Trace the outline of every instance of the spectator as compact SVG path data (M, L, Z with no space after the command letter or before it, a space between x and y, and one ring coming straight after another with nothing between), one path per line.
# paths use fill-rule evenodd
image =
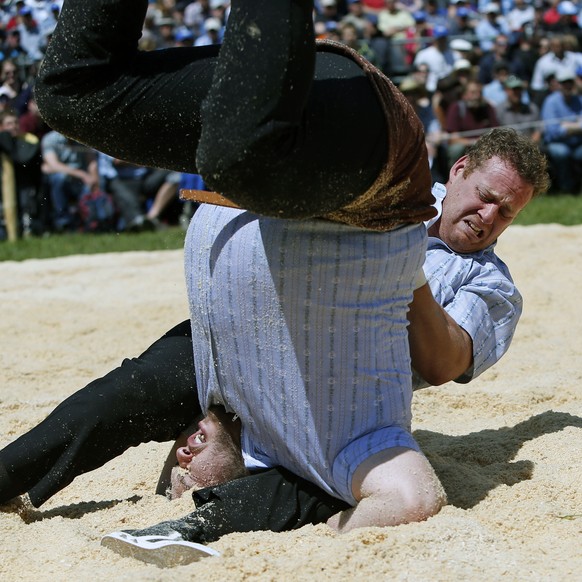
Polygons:
M496 63L494 69L494 77L491 82L483 86L483 97L491 104L495 107L500 103L506 100L505 82L509 76L509 63L501 61Z
M543 20L544 7L545 7L544 3L538 0L534 0L534 21L525 24L524 29L525 35L534 42L538 42L544 39L547 41L546 35L548 34L548 30Z
M16 66L24 66L28 65L29 61L28 55L21 43L21 33L16 27L6 32L6 36L2 46L2 53L5 59L10 59Z
M218 18L210 17L204 23L204 34L198 37L194 42L195 46L203 46L222 43L223 28L221 22Z
M572 194L579 193L582 170L582 96L578 94L575 82L575 73L567 68L558 73L556 77L560 88L546 97L541 110L541 117L544 122L544 140L551 166L554 184L559 192Z
M51 131L42 138L41 142L42 164L41 168L47 183L52 209L52 218L53 228L58 232L70 231L75 228L77 217L77 205L80 197L84 193L98 188L99 182L95 152L75 142L55 131Z
M49 5L48 9L45 13L44 17L40 20L39 25L41 33L45 37L53 31L57 23L61 8L60 9L60 4L54 2Z
M33 61L40 61L43 56L41 49L41 44L43 40L43 35L40 30L39 26L33 16L32 8L25 6L18 11L19 19L19 23L17 27L20 32L21 38L21 44L26 51L29 58Z
M2 63L0 69L0 79L1 83L0 90L0 95L6 98L7 106L15 110L20 115L26 111L28 102L32 93L32 87L26 82L22 81L21 76L21 71L15 62L10 59L5 59Z
M411 40L404 45L405 55L405 61L408 66L411 66L418 51L425 48L429 45L429 39L432 35L432 27L427 23L425 11L417 11L412 14L415 21L415 25L407 29L405 33L406 38Z
M385 7L378 14L378 27L384 36L394 41L405 39L405 31L410 27L415 25L414 19L410 12L399 7L397 0L385 0Z
M317 29L323 27L322 31L317 38L330 40L337 42L341 42L341 34L338 22L331 20L324 23L320 21L319 26ZM317 22L316 25L317 28Z
M494 80L494 70L497 63L508 63L510 58L508 37L504 34L499 34L495 39L492 49L483 55L482 56L479 61L479 68L478 79L484 86Z
M390 40L383 36L383 35L377 27L378 17L374 14L366 14L366 24L364 32L364 39L370 46L376 56L377 64L381 71L389 77L393 76L391 53L391 45Z
M141 192L142 179L147 173L147 169L125 163L99 151L98 156L98 170L100 181L100 187L111 195L120 214L121 221L118 225L118 230L126 230L130 232L139 232L145 230L152 230L156 227L152 221L147 220L142 210L144 206Z
M475 34L477 37L480 49L485 54L493 49L495 39L501 34L508 35L509 29L504 17L500 15L500 9L497 3L491 2L484 7L484 16L477 24L475 28Z
M462 59L469 60L472 64L475 59L475 48L471 42L465 39L461 38L454 38L449 44L450 49L452 50L455 57L455 61Z
M205 20L211 16L210 0L196 0L187 5L184 10L184 25L188 27L195 35L197 37L203 34L203 24Z
M27 110L19 117L19 123L21 132L35 135L39 141L51 130L49 127L40 115L36 101L32 94L27 105Z
M578 13L581 9L574 4L571 0L563 0L557 4L556 8L558 16L558 20L548 27L550 32L573 36L576 40L577 47L582 49L582 29L579 24L578 19Z
M211 8L210 16L218 19L223 27L226 25L230 8L229 0L210 0L210 10Z
M320 35L327 30L332 30L332 28L328 27L328 23L332 22L337 24L341 19L341 17L338 9L337 0L319 0L320 10L315 15L314 19L316 34Z
M427 88L430 93L434 93L437 87L438 80L443 78L452 72L455 60L455 56L448 46L448 28L438 26L433 29L433 39L432 45L418 52L414 60L414 65L417 67L422 64L427 64L429 71L427 82Z
M346 22L340 25L340 42L350 47L363 56L374 65L378 66L378 60L370 44L364 39L360 39L358 36L358 32L356 26L350 22Z
M472 37L475 35L475 29L478 19L477 15L467 7L457 4L453 10L453 14L449 18L449 22L448 26L452 36L459 37L463 36Z
M518 41L518 45L512 50L511 57L511 70L512 74L529 83L532 77L536 62L539 57L539 52L535 44L526 34L522 34Z
M577 67L582 63L582 53L566 50L564 35L559 35L550 39L550 51L544 55L540 57L536 63L531 81L531 88L532 92L543 93L548 90L547 80L550 74L557 75L560 71L565 70L575 71Z
M146 196L148 196L148 210L145 219L157 229L162 228L165 221L170 222L177 222L182 211L182 207L178 197L178 191L182 177L181 173L161 170L154 170L149 177L148 183L153 191L153 195L146 190Z
M507 15L507 21L509 32L510 43L513 47L518 44L520 38L524 35L527 25L534 22L535 18L535 10L528 0L514 0L514 5Z
M446 116L449 106L460 99L469 80L474 79L474 72L470 62L464 59L456 61L452 72L437 83L437 89L434 93L432 99L432 105L436 116L443 129L446 125Z
M193 33L189 28L183 26L177 29L174 35L174 45L177 47L190 47L194 45L195 37Z
M21 131L17 114L14 110L5 110L0 115L0 152L11 162L14 174L14 193L15 197L18 233L27 236L31 234L41 234L43 227L41 204L41 196L40 145L37 136ZM5 167L3 162L2 166L3 172Z
M507 99L496 106L496 112L500 125L513 127L518 132L529 136L532 141L541 145L542 130L540 124L540 111L536 104L530 101L525 94L525 83L519 78L515 76L510 76L505 80L504 85Z
M428 66L424 64L412 67L409 77L413 79L427 91L426 86L429 70Z
M493 128L499 125L495 110L482 96L482 84L475 80L469 80L465 86L461 99L451 104L447 112L445 129L449 135L449 140L447 150L449 169L456 160L463 156L468 148L488 129Z
M424 9L427 15L426 18L428 23L432 29L437 26L448 27L448 19L446 14L446 10L442 9L439 5L439 0L425 0L425 4Z
M174 43L174 32L176 23L173 18L164 16L155 21L157 31L156 32L156 47L158 49L171 47Z
M361 0L347 0L348 13L341 19L340 24L343 25L348 23L355 26L359 39L363 39L368 21L364 10L364 6Z

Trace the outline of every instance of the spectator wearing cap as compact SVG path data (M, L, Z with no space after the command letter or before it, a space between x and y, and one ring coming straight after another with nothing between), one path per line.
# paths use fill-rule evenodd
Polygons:
M544 94L548 87L546 80L551 74L556 75L560 71L566 69L573 71L580 65L582 65L582 53L566 50L565 37L561 34L550 39L550 51L544 55L540 57L536 63L531 80L531 89L534 94L534 100L536 93Z
M322 22L325 26L329 21L334 22L337 24L341 19L339 8L336 0L319 0L319 9L316 1L316 8L314 20L316 27L317 32L317 24Z
M361 0L347 0L347 7L348 13L341 18L340 25L350 24L354 26L356 29L359 39L363 39L368 21L364 10L364 6Z
M454 54L448 46L448 40L449 30L444 27L438 26L433 28L433 40L430 46L418 52L413 63L417 67L422 64L427 64L429 71L427 82L427 89L431 94L436 90L438 80L443 78L452 72L454 63L456 59Z
M448 25L451 35L457 37L465 36L470 37L474 36L475 32L475 27L478 21L478 15L469 8L461 4L455 4L451 12Z
M210 16L216 18L220 21L223 28L226 24L230 10L230 0L209 0L210 8Z
M329 35L337 32L337 26L341 18L338 7L337 0L319 0L319 9L316 10L314 18L315 30L316 35L320 38L329 38ZM334 23L331 26L330 23Z
M34 18L32 8L25 6L18 10L19 22L16 28L20 31L21 43L27 54L30 59L37 62L41 60L43 56L41 48L43 37L38 24Z
M574 194L580 193L580 183L582 175L582 97L577 91L575 70L565 67L556 74L556 79L559 84L559 90L552 93L546 97L542 106L541 117L544 124L544 142L551 165L553 181L559 192Z
M563 2L560 0L553 0L550 2L544 3L542 4L543 8L542 20L547 30L551 30L551 28L559 22L561 16L558 7ZM562 13L564 10L562 6Z
M46 37L46 35L54 30L60 14L60 5L54 2L49 4L46 10L42 12L38 19L40 29L42 34Z
M414 26L408 28L405 33L406 38L411 40L404 45L405 53L405 61L407 65L411 66L417 53L417 52L427 47L430 43L430 38L432 35L432 28L428 23L426 19L426 12L422 10L413 12L413 17L415 22Z
M449 44L450 49L452 50L456 60L464 59L473 62L475 58L475 48L469 40L461 38L456 38L451 40Z
M451 104L447 112L445 129L449 136L447 151L449 169L461 157L465 154L468 148L473 145L484 132L499 125L495 110L482 96L482 86L477 80L469 80L463 89L462 98Z
M172 47L174 44L174 32L176 23L173 18L164 16L162 16L155 21L156 47L159 49Z
M315 22L315 30L316 38L324 40L331 40L339 42L341 38L338 21L331 20L324 22L323 21Z
M475 34L478 40L479 47L483 53L487 53L493 49L495 38L501 34L508 35L509 29L506 20L500 13L500 8L498 4L494 2L489 2L484 9L484 15L475 27Z
M182 26L175 30L174 37L174 45L177 47L190 47L194 45L195 36L193 32L186 26Z
M209 17L204 23L204 33L194 41L195 46L203 46L215 44L219 44L222 42L223 28L221 21L214 17Z
M500 125L505 126L510 126L520 133L526 135L536 143L540 144L542 133L540 123L540 111L536 104L527 98L527 94L524 81L518 77L511 75L504 81L505 99L496 106L496 112Z
M576 74L576 85L578 94L582 94L582 65L578 66L575 72Z

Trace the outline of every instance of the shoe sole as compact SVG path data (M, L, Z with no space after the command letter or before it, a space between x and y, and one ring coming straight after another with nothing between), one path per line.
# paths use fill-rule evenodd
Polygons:
M206 557L216 557L221 556L219 552L207 546L201 544L159 536L133 536L124 532L114 532L103 537L100 544L124 557L129 557L164 568L189 564Z

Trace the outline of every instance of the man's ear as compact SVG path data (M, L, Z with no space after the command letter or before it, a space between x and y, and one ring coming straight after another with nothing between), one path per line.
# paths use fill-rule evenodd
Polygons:
M467 155L464 155L455 162L451 168L449 175L449 179L451 180L459 175L463 175L462 174L466 166L467 160Z

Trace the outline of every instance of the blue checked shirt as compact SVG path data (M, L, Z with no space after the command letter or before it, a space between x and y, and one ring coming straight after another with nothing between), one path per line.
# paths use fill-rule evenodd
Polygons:
M522 311L522 297L514 284L508 269L504 262L494 253L495 244L478 253L462 254L454 252L440 239L429 236L426 258L423 268L434 298L460 326L471 336L473 343L473 366L455 381L462 383L466 383L475 378L497 362L502 357L509 347ZM430 225L440 217L442 200L446 194L445 186L436 183L433 192L437 201L436 206L440 213L426 226ZM413 390L430 385L417 374L413 374Z

